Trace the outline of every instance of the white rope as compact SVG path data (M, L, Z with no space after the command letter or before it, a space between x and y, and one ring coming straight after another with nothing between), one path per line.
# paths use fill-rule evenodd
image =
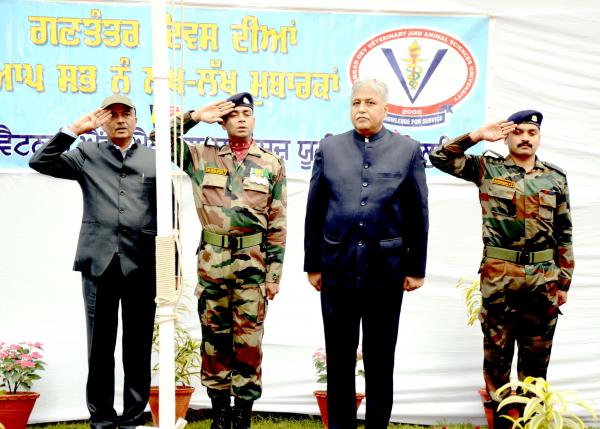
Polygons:
M175 253L176 249L175 240L175 235L163 237L156 237L156 285L157 289L156 294L156 301L159 306L164 305L176 305L181 294L181 289L178 285L175 273Z

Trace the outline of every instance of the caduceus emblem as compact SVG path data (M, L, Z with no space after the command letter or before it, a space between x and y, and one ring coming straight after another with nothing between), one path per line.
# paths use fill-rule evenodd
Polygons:
M418 64L427 60L419 58L421 54L421 47L415 39L408 48L409 57L402 60L408 63L406 68L407 74L407 78L409 86L414 92L419 86L419 82L423 69L423 68Z

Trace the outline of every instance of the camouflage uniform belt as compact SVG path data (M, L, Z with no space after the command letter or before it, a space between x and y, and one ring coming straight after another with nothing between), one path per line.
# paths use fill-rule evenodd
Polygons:
M220 247L235 250L250 247L261 244L263 241L263 233L257 233L249 235L239 236L224 235L205 230L202 230L202 241L205 243Z
M531 252L527 251L520 251L490 246L486 246L485 249L484 255L488 257L499 259L511 262L518 263L523 265L550 261L554 259L554 249L548 249L540 251Z

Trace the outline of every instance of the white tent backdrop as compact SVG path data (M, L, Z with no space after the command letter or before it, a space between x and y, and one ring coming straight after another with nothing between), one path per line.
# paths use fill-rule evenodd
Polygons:
M405 2L369 1L361 5L339 0L326 2L310 0L301 3L307 10L426 14L485 15L493 17L490 39L489 101L488 118L496 120L523 108L538 108L545 114L539 156L568 170L573 214L576 268L569 300L559 321L548 378L556 390L573 389L594 402L596 411L600 413L600 229L596 223L600 217L600 146L595 140L600 134L600 5L586 0L562 1L449 1ZM4 201L0 215L0 341L39 341L45 344L46 371L33 388L41 394L29 422L33 423L88 418L85 402L86 353L85 326L79 275L71 270L81 216L81 199L78 184L30 173L0 174L0 193ZM427 280L423 289L405 295L397 350L393 420L425 424L460 422L483 423L483 412L477 390L483 384L481 335L479 327L467 327L462 295L453 286L459 277L476 274L481 252L481 222L475 186L445 177L429 181L431 226ZM255 410L318 414L312 391L317 389L310 355L324 343L318 294L309 286L302 271L303 222L308 175L289 177L289 200L288 243L281 292L270 305L264 341L264 395L256 404ZM183 227L186 278L193 283L195 274L194 257L200 229L190 198L185 201ZM298 3L292 0L201 3L223 7L254 7L299 9ZM208 407L209 401L203 388L199 385L190 405L195 408ZM200 337L198 318L194 311L185 322L195 336ZM31 105L32 119L43 112ZM117 384L117 406L120 407L121 385ZM502 142L490 148L504 153ZM259 116L256 121L270 120Z

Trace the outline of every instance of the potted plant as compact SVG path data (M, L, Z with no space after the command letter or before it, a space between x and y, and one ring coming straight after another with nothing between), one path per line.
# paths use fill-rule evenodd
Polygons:
M44 369L45 364L42 360L42 356L38 351L42 351L42 344L25 342L14 344L9 344L2 342L0 346L0 423L4 425L6 429L25 429L35 402L39 396L39 393L29 392L34 380L40 379L38 372Z
M327 367L326 354L324 348L319 348L314 352L312 357L313 363L317 377L317 383L327 383ZM321 389L313 392L318 404L322 420L325 427L328 428L327 396L327 389ZM356 376L365 376L364 368L362 366L362 350L359 348L356 355ZM365 396L365 393L356 393L356 406L359 407Z
M482 296L480 288L480 279L467 276L459 279L456 285L456 287L460 289L464 296L467 313L467 325L472 326L478 318L482 307ZM484 411L489 429L493 429L493 419L494 409L490 405L497 403L492 401L485 387L477 389L484 407ZM515 418L518 417L518 413L516 409L511 409L507 412Z
M201 342L193 338L188 331L179 325L175 326L175 354L174 358L175 370L175 385L176 418L185 418L191 397L195 390L191 385L193 378L200 376L201 361L200 352ZM157 385L150 388L150 396L149 401L153 422L155 426L159 426L159 389ZM155 327L153 335L153 350L159 352L158 335L158 323L155 323ZM159 371L158 362L153 368L154 373Z
M524 429L558 429L562 428L585 429L582 419L567 409L570 404L579 406L587 411L595 421L597 417L595 411L588 402L580 398L576 392L570 391L552 391L547 381L541 377L528 377L521 381L513 381L506 384L496 391L501 397L503 392L519 389L523 393L510 396L499 403L498 410L508 405L519 404L524 410L521 417L502 416L513 422L513 428Z

